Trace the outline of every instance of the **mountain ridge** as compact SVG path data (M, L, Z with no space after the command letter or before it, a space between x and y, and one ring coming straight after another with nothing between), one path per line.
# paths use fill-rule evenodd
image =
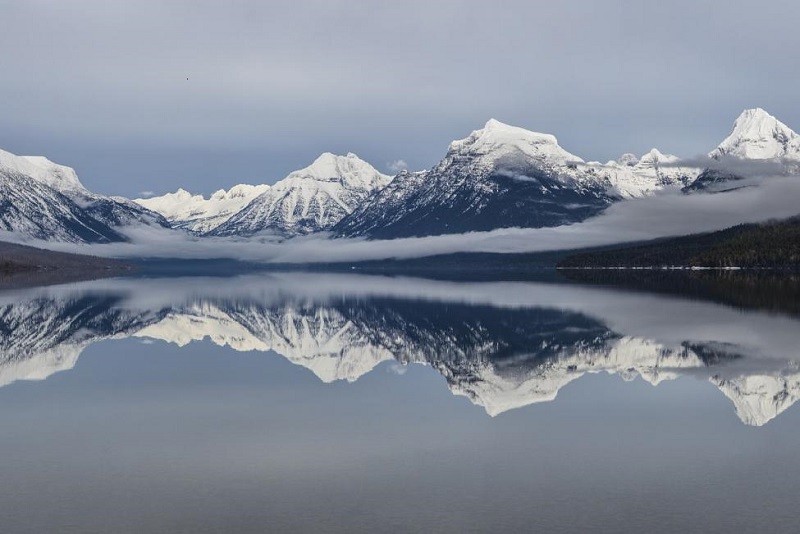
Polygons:
M535 228L568 225L598 215L615 202L652 195L668 189L681 189L687 194L737 189L741 175L721 170L726 162L768 162L786 174L800 171L800 136L760 107L742 111L728 136L708 156L720 164L703 169L697 163L653 149L639 157L629 153L606 163L587 161L560 146L555 136L514 126L492 119L466 137L451 142L443 159L430 169L387 176L354 154L338 155L324 152L308 166L291 173L271 186L240 184L205 197L182 189L157 197L131 200L92 193L83 186L74 170L39 156L17 156L0 150L0 225L2 229L38 239L84 243L127 241L126 227L147 226L187 231L197 236L285 239L313 233L330 232L333 237L380 239L438 235L516 227Z

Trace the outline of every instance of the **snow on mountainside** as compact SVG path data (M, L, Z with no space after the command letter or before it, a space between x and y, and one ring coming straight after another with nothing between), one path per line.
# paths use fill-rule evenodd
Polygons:
M306 168L293 172L259 195L240 211L208 234L220 236L250 236L262 232L286 237L328 230L363 202L374 191L383 187L390 182L391 177L381 174L369 164L350 152L344 157L325 152Z
M167 227L167 221L160 216L124 198L112 198L90 192L82 185L73 169L56 164L43 157L19 156L0 150L0 229L37 239L76 242L97 243L123 241L127 239L122 231L125 226L142 224Z
M747 109L738 117L734 124L733 131L709 156L715 159L731 156L746 159L754 159L759 160L784 158L794 160L800 160L800 135L761 108Z
M731 133L719 146L709 153L709 157L719 162L719 167L707 168L690 184L684 188L684 192L723 192L737 189L740 185L736 183L744 178L738 165L744 160L768 162L775 166L769 173L780 174L797 174L800 170L800 135L761 108L745 110L736 120ZM764 171L770 168L765 166Z
M135 199L134 202L164 216L173 227L185 229L200 234L213 230L247 205L255 198L269 189L269 185L255 185L239 184L227 190L221 189L212 194L208 199L201 195L194 195L182 188L173 193L169 193L161 196L144 199Z
M610 161L606 165L610 172L616 168L622 168L625 172L614 180L618 183L629 184L638 184L638 188L629 189L629 196L642 196L666 187L685 185L694 179L699 174L700 169L680 165L681 158L674 155L661 153L658 149L654 148L640 158L632 154L625 154L616 161Z
M334 230L340 235L386 238L480 231L504 227L534 227L557 226L580 221L598 213L615 200L643 196L670 185L684 185L694 178L691 171L661 168L661 164L674 162L674 156L666 156L654 151L636 165L589 163L560 147L555 137L508 125L492 119L481 129L474 131L466 138L452 142L444 159L430 171L401 173L389 185L369 198L366 203L342 221Z
M272 235L284 238L328 230L339 237L366 237L376 239L460 233L514 227L536 228L569 225L599 214L616 201L651 195L665 189L682 188L683 192L736 190L747 166L735 166L745 160L764 162L778 174L800 173L800 136L761 108L745 110L735 122L732 133L709 155L717 162L705 170L683 166L679 158L654 149L639 158L630 153L606 163L586 161L561 147L553 135L535 132L491 120L465 138L451 142L444 158L429 171L403 172L392 179L351 153L344 156L324 153L306 168L293 172L274 185L237 185L227 191L221 189L207 199L182 189L156 198L131 200L95 194L83 187L74 170L39 156L16 156L0 149L0 228L38 239L96 243L127 241L125 228L141 225L184 229L203 236L235 236Z
M87 191L78 178L74 169L57 164L42 156L17 156L0 149L0 169L13 172L17 174L31 177L40 182L59 191Z

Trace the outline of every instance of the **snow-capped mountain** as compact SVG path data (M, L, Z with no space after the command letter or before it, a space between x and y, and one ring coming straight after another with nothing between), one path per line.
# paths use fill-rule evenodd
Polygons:
M609 161L606 165L609 170L619 167L629 172L615 180L621 182L639 184L639 189L631 191L631 196L643 196L658 190L664 187L686 185L696 178L700 170L693 167L681 165L681 159L677 156L663 153L654 148L640 158L630 153L625 154L615 161Z
M598 213L616 200L644 196L667 185L687 183L690 178L683 176L680 169L662 170L660 163L672 163L674 157L662 155L655 150L637 164L588 162L560 147L555 137L508 125L492 119L481 129L474 131L466 138L452 142L444 159L430 171L401 173L387 186L370 197L365 204L343 219L333 230L339 235L387 238L482 231L506 227L534 227L557 226L580 221Z
M90 192L82 185L73 169L54 163L43 157L19 156L0 150L0 229L13 232L36 239L93 243L125 241L124 226L141 224L168 227L168 222L164 218L122 197L108 197Z
M761 108L744 110L736 120L731 133L719 146L709 153L710 157L718 160L725 157L734 157L745 159L765 160L770 159L781 159L800 160L800 136L789 127Z
M251 236L258 233L274 234L285 237L329 230L343 218L363 203L372 192L387 185L392 178L381 173L351 152L345 156L323 153L308 167L293 172L256 197L240 211L208 234L218 236Z
M174 228L186 229L194 233L202 234L212 231L246 206L254 199L269 189L269 185L255 185L239 184L227 190L221 189L215 192L207 199L202 195L191 193L182 188L173 193L169 193L161 196L144 199L135 199L134 202L164 216Z
M60 192L75 191L83 192L87 191L78 178L74 169L57 164L42 156L18 156L0 149L0 167L3 171L29 177Z
M731 133L720 145L709 153L709 157L718 162L715 166L703 170L696 180L683 189L686 192L708 191L715 192L736 189L739 185L735 183L746 177L741 168L746 161L762 164L761 172L780 174L797 174L800 170L800 135L761 108L747 109L736 119Z

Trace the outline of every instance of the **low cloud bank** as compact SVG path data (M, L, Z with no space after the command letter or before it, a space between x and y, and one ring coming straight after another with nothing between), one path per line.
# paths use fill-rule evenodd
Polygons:
M326 235L309 236L278 242L267 239L196 238L173 231L151 228L137 228L127 232L134 242L102 245L82 245L46 242L27 242L32 245L57 250L112 257L211 258L230 258L247 261L308 263L361 261L397 258L402 259L463 252L519 253L569 249L643 240L723 229L738 224L785 218L800 214L800 177L779 177L740 180L741 189L727 193L686 195L674 190L646 198L619 202L598 216L577 224L553 228L530 229L512 228L462 234L388 240L332 239ZM17 236L5 233L0 239L20 241Z
M765 178L786 175L788 170L796 169L798 161L785 158L761 160L757 159L745 159L729 155L716 159L706 155L700 155L692 158L686 158L671 162L659 162L659 166L665 168L692 168L699 170L707 169L744 178Z

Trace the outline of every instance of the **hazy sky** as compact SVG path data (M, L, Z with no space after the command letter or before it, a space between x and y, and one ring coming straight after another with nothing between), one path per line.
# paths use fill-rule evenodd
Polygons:
M204 193L241 182L270 184L294 169L307 165L322 151L355 152L386 173L391 162L402 158L412 168L428 168L444 155L448 142L482 126L489 117L538 131L554 133L565 148L587 159L607 160L629 151L641 153L653 146L686 157L710 150L725 137L738 113L746 107L762 106L791 126L800 127L800 110L796 105L800 74L793 61L800 46L800 4L794 2L626 1L424 1L380 2L336 1L86 1L0 0L3 28L0 37L2 83L0 87L0 147L18 154L41 154L76 168L85 185L101 193L135 195L142 191L166 192L181 186Z

